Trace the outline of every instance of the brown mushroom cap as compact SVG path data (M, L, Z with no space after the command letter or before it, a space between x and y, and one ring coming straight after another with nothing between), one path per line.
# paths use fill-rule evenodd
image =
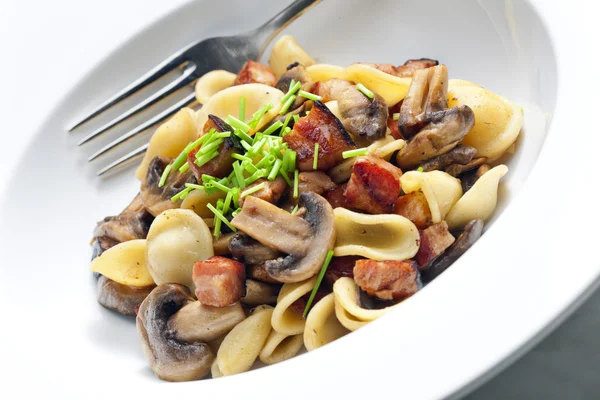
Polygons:
M100 274L97 284L97 292L98 302L104 307L129 316L135 316L138 309L144 300L156 286L138 287L128 286L116 282Z
M241 303L252 306L257 306L267 304L275 304L281 287L281 285L276 285L258 281L257 280L247 279L246 282L246 295L240 299Z
M386 102L382 97L375 93L374 99L370 99L358 90L355 86L351 86L344 91L338 98L338 104L341 115L341 121L345 128L357 139L365 139L369 142L379 139L385 136L387 127L388 109Z
M189 343L178 340L169 327L169 319L185 306L195 301L187 287L179 284L167 283L158 286L148 295L140 307L136 320L136 326L142 340L142 347L145 355L148 360L153 371L159 378L169 381L187 381L200 379L208 374L215 357L214 353L206 343L200 342Z

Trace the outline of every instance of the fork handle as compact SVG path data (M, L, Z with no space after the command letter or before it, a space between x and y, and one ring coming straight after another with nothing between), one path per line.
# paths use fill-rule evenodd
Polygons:
M272 18L263 25L254 31L253 35L258 44L262 46L260 53L261 55L272 39L285 27L299 17L310 8L323 0L296 0L287 7Z

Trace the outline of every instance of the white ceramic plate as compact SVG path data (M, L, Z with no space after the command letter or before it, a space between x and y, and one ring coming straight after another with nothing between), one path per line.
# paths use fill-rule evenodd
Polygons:
M138 190L131 170L100 180L93 176L99 165L86 165L86 157L132 125L125 125L83 150L74 145L84 132L68 135L65 128L98 103L169 54L197 38L249 30L285 5L275 0L259 3L222 0L193 2L168 15L128 41L91 72L53 111L25 153L0 202L0 299L4 312L0 340L2 394L17 393L23 397L88 398L130 397L163 399L172 396L296 398L398 396L411 399L441 398L462 393L549 327L595 284L600 268L595 253L599 217L595 209L597 132L593 132L599 80L593 78L594 56L581 38L596 37L598 27L581 24L574 17L583 13L584 2L571 2L569 10L561 10L560 2L471 0L443 1L326 1L286 29L319 61L344 65L356 61L400 64L407 58L432 57L448 64L451 77L472 80L525 106L526 127L516 154L508 163L511 173L504 178L505 188L496 217L480 241L447 272L392 313L326 347L278 365L225 379L169 385L155 378L142 355L133 321L105 310L96 303L94 281L89 270L89 240L95 221L119 211ZM116 114L107 113L93 125L97 126Z

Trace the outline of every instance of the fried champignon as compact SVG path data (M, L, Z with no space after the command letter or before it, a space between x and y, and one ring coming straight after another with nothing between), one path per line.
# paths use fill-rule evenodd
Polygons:
M107 250L116 245L120 243L113 239L103 236L92 239L92 255L91 259L93 260Z
M341 122L335 116L321 101L315 101L313 107L308 115L301 118L296 122L292 131L288 134L284 136L283 141L288 144L289 148L296 151L298 167L299 171L309 171L314 169L313 164L315 153L315 144L319 144L318 151L318 157L317 170L327 170L343 160L342 152L356 148L353 141Z
M313 192L317 194L322 195L326 192L330 190L335 189L337 186L331 179L328 175L320 171L313 171L309 172L303 172L299 173L298 180L298 192L300 193Z
M433 224L432 215L426 197L422 191L416 191L403 195L397 199L394 206L394 213L405 217L412 221L418 229L425 229Z
M353 171L344 193L346 205L373 214L382 214L391 212L395 202L401 192L400 178L402 175L402 171L388 162L378 157L369 155L367 156L358 157L353 166Z
M229 244L229 249L234 259L243 263L252 265L261 264L267 261L278 257L282 255L282 253L275 250L262 244L256 240L245 234L237 233L232 238Z
M104 307L115 311L121 314L131 316L135 316L142 302L156 286L136 287L123 285L101 275L100 276L97 283L97 290L98 302Z
M281 286L267 283L256 280L248 279L246 281L246 295L240 299L240 302L246 305L253 306L268 304L272 305L276 303L278 294Z
M420 271L421 270L427 269L432 261L442 254L446 249L454 243L455 239L448 230L448 225L445 220L441 222L433 225L421 231L420 232L420 245L418 253L415 256L415 260L419 266Z
M344 91L353 86L352 82L342 79L332 78L326 81L315 83L312 92L322 98L321 102L325 103L339 99Z
M477 170L468 172L461 177L461 181L463 190L463 193L465 193L472 188L475 183L476 183L478 179L491 169L491 166L488 164L482 164Z
M456 147L474 125L474 112L467 106L460 106L449 109L447 107L447 69L443 64L432 68L417 70L414 75L409 91L402 104L398 123L400 132L404 138L410 139L409 143L397 154L396 161L401 169L410 169L416 167L424 161L445 153Z
M197 154L202 148L201 146L194 149L188 153L188 163L195 176L197 181L201 182L204 174L216 177L223 177L228 175L233 169L232 165L234 161L233 153L242 153L244 150L237 136L233 135L233 128L228 124L217 116L210 114L203 130L208 133L213 128L218 132L230 132L231 136L223 139L223 143L218 148L218 155L200 167L195 163Z
M197 182L191 170L185 172L171 171L163 187L158 186L164 170L169 164L171 160L165 157L157 156L149 163L147 174L141 186L141 196L145 209L155 217L166 210L178 208L182 205L180 200L174 202L170 200L176 194L185 189L185 183L191 183L196 184Z
M214 256L206 260L196 262L193 267L192 279L196 288L195 293L200 303L216 307L225 307L239 300L244 294L245 268L243 264L234 260L220 256Z
M264 245L287 255L266 262L265 267L268 274L274 279L280 282L298 282L314 276L321 267L329 250L333 248L335 240L335 224L333 210L327 201L323 197L311 192L300 194L299 206L306 209L305 214L301 217L289 213L269 203L254 197L249 197L244 204L242 211L233 218L231 224L260 242Z
M435 170L443 170L447 167L454 164L465 165L471 161L476 154L477 150L472 147L459 145L449 151L436 157L431 158L420 165L424 172L427 172Z
M373 99L368 98L353 85L342 92L337 99L343 125L355 138L365 139L366 141L371 142L385 136L387 127L388 109L386 102L380 95L375 94Z
M272 70L267 66L252 60L248 60L243 66L233 83L234 86L237 85L252 83L258 83L270 86L274 86L277 80Z
M136 323L137 330L142 340L142 348L151 368L160 379L171 381L187 381L201 379L209 373L211 365L216 356L205 342L195 341L190 343L178 340L169 326L169 319L184 307L195 302L188 288L180 284L166 283L156 287L143 301L137 314Z
M267 272L264 261L263 263L250 265L247 269L247 275L256 280L261 282L270 283L280 283L271 277ZM273 257L272 259L277 257Z
M225 256L231 254L229 247L231 240L235 237L236 233L229 233L221 235L217 238L213 240L214 255L219 256Z
M408 60L401 66L396 67L396 71L395 75L399 77L413 77L416 70L430 68L439 65L439 61L425 58L420 59Z
M293 80L301 83L301 90L309 92L312 90L314 84L310 76L307 72L304 66L298 63L294 63L287 67L286 71L279 79L275 85L275 87L285 93L287 93ZM292 109L296 109L302 105L307 99L301 96L297 96L292 106Z
M456 240L443 254L432 261L428 268L422 271L422 277L425 282L429 282L438 276L443 272L463 254L478 240L482 233L484 224L483 220L472 220L466 225L464 230Z
M247 190L259 185L264 184L264 187L258 191L252 194L252 196L259 198L273 204L277 203L288 188L287 184L284 178L278 175L274 180L271 181L265 178L259 179L252 184L248 186L245 190ZM240 197L239 202L240 207L242 207L244 202L247 197Z
M462 174L477 168L481 166L487 162L487 157L479 157L473 159L469 162L465 164L452 164L445 168L445 172L452 176L457 177ZM488 170L492 168L488 166L489 168Z
M353 271L356 284L369 295L385 300L399 299L403 299L412 295L422 288L422 285L417 264L411 260L397 261L385 260L387 261L364 260L357 260Z

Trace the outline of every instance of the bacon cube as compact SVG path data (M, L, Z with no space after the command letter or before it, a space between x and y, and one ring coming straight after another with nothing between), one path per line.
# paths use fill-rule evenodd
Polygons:
M417 292L422 286L420 275L416 262L411 260L399 261L385 260L387 261L363 260L359 260L355 262L354 272L354 279L358 286L368 294L384 300L401 299L407 298Z
M447 222L443 221L433 225L421 231L420 232L420 247L418 252L415 257L416 262L419 264L419 269L423 270L428 268L430 262L434 260L444 252L449 247L454 243L455 239L448 230Z
M277 80L272 70L267 66L251 60L249 60L244 65L232 85L237 85L253 83L258 83L270 86L275 86Z
M216 307L225 307L237 301L244 295L245 287L245 269L244 264L221 256L215 256L203 261L199 261L194 264L193 271L193 281L196 287L196 295L200 303Z
M432 216L425 196L421 191L417 191L401 196L396 200L394 208L394 213L398 214L407 218L413 222L418 229L424 229L432 225Z

